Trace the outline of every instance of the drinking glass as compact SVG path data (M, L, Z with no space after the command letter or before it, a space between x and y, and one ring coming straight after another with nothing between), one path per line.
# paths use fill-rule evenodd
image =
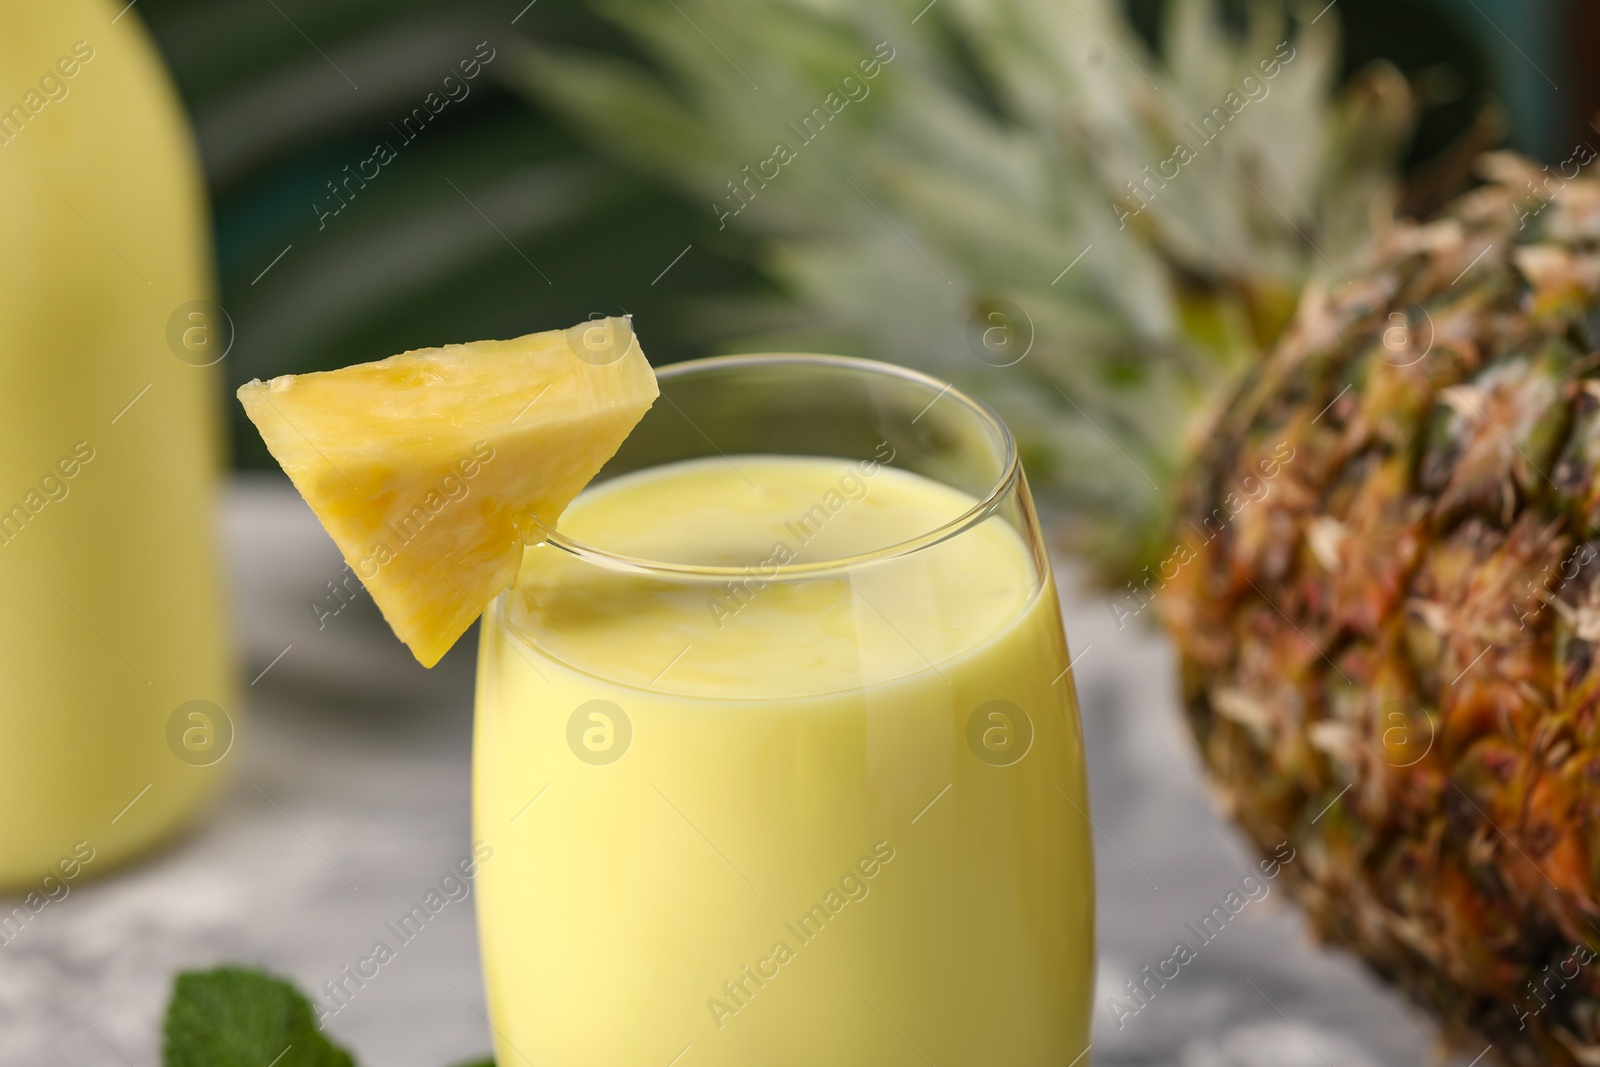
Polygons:
M474 823L481 851L477 913L498 1064L806 1067L936 1063L941 1067L1066 1067L1087 1049L1094 965L1091 833L1078 709L1049 561L1012 436L991 409L952 386L896 366L832 356L768 355L708 359L663 368L660 399L559 526L531 536L518 582L487 611L480 648L474 749Z

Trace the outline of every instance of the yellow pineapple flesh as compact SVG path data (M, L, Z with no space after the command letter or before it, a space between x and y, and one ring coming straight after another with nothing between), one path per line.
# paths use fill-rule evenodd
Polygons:
M655 378L627 319L611 318L503 341L485 341L419 350L333 371L250 381L237 394L270 451L316 514L395 632L425 667L433 666L516 575L525 541L555 520L612 455L658 396Z

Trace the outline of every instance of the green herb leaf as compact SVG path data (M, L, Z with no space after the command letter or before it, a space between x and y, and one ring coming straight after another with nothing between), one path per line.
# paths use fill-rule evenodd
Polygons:
M205 972L185 972L177 978L165 1025L165 1067L316 1067L355 1067L350 1054L329 1042L318 1029L311 1005L291 984L255 970L225 967Z

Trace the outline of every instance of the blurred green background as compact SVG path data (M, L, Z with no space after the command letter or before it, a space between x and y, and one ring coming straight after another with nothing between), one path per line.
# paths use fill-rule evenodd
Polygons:
M634 312L656 363L730 350L786 315L796 315L750 234L736 225L719 230L714 212L659 179L589 146L568 123L511 86L518 41L572 45L639 58L630 39L584 4L565 0L145 0L137 6L166 54L197 129L214 208L222 301L234 321L237 340L225 365L229 389L250 378L333 367L413 348L567 325L592 313ZM1593 4L1562 0L1338 0L1331 10L1345 29L1344 74L1386 58L1406 74L1423 110L1404 163L1417 207L1461 174L1460 146L1505 143L1548 160L1560 160L1582 136L1600 137L1585 121L1599 102L1593 64L1579 62L1578 45L1592 39ZM411 142L399 136L395 125L485 40L496 52L463 99L452 102ZM396 158L345 203L329 189L385 139L400 146ZM269 466L261 441L231 402L233 462L244 467ZM1163 0L1127 0L1131 23L1155 50L1162 50ZM1227 8L1244 26L1244 4Z

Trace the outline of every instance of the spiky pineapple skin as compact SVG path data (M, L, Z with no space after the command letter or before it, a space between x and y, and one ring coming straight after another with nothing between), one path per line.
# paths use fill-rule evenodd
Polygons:
M1320 936L1348 947L1442 1018L1447 1033L1520 1065L1600 1065L1600 527L1600 182L1498 155L1484 160L1490 179L1429 224L1401 224L1376 239L1367 270L1308 290L1292 328L1224 410L1181 487L1174 551L1144 582L1181 653L1183 690L1192 728L1224 806L1263 849L1289 838L1301 854L1285 875Z

